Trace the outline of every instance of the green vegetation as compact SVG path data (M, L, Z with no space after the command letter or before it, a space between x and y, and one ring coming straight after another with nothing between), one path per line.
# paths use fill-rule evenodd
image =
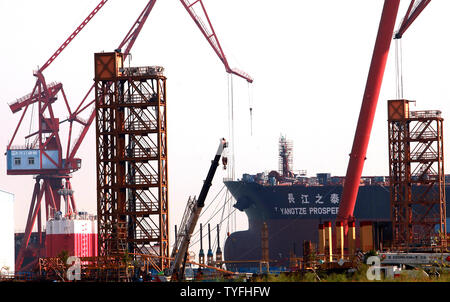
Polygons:
M57 255L57 259L58 257L66 267L67 265L67 261L69 257L69 252L67 250L63 250Z
M380 281L375 280L373 281L367 279L366 273L369 266L364 264L360 264L355 271L330 272L320 271L313 272L313 271L289 273L267 274L262 275L252 278L251 282L450 282L450 272L444 272L437 276L428 276L418 273L421 271L417 270L417 274L407 274L406 271L392 279L386 279L382 276Z
M127 252L129 251L125 251L125 252L122 257L121 259L123 263L123 264L127 265L131 263L132 259L131 255Z

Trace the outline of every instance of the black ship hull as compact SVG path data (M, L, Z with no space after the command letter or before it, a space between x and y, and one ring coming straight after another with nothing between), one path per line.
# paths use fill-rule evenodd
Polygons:
M267 225L269 236L269 258L274 261L274 265L281 267L289 265L289 258L292 252L297 256L303 256L302 245L304 241L310 241L316 243L318 239L318 225L326 221L334 221L337 216L343 185L306 186L302 185L262 185L254 182L234 181L226 181L225 184L236 201L235 208L246 213L250 229L232 233L227 239L224 246L224 259L227 263L227 268L232 270L247 267L259 267L258 261L261 257L261 231L264 221ZM357 224L357 234L359 222L365 220L374 222L374 234L376 245L392 239L392 227L390 213L390 194L388 186L381 184L360 186L355 207L354 214Z

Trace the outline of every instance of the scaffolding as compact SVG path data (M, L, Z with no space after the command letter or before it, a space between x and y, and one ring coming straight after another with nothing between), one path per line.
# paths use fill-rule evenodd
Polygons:
M446 209L443 140L443 119L440 111L433 110L427 111L409 111L409 100L388 100L389 159L390 171L391 215L393 227L393 248L408 251L419 249L445 248L447 244L446 239Z
M169 266L168 198L167 155L166 90L166 79L163 75L163 68L155 66L123 68L123 57L121 53L95 53L96 70L95 85L96 105L97 171L98 243L98 256L114 257L139 254L159 256L158 268L163 269Z
M279 173L284 177L291 177L293 176L292 172L293 162L293 143L291 140L287 140L285 136L281 136L279 140Z

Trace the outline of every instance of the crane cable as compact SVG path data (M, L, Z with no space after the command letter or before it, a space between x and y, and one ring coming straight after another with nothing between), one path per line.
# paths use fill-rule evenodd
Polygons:
M201 215L200 213L199 219L201 218L203 214L207 212L207 210L214 202L223 190L225 188L225 184L219 192L218 192L214 198L204 210L203 209ZM209 216L209 218L204 225L206 225L219 213L223 206L217 211L216 211L218 207L219 203L218 203L212 212L215 213L211 216ZM194 233L190 236L193 238L195 236L199 233L199 229L196 230L198 231L192 232Z
M225 205L224 203L221 208L214 213L204 224L205 225L207 225L218 213L222 211ZM197 230L197 231L193 233L191 237L191 242L195 235L196 236L199 232L199 230ZM198 240L192 243L190 243L190 246L194 245L198 242L200 241L200 237ZM203 237L207 236L207 234L204 234Z
M229 170L228 171L228 175L233 181L235 178L235 151L234 128L234 100L233 95L234 97L233 84L233 76L232 74L228 74L228 121L229 135L231 146L231 166Z
M228 228L230 220L230 218L232 222L232 215L231 217L232 212L230 211L231 199L232 199L231 194L230 195L228 190L227 189L226 193L224 205L222 209L222 213L221 216L219 224L218 222L219 229L219 233L221 229L222 231L222 224L226 219L227 221L227 231L229 231L229 228ZM216 248L219 240L219 236L214 240L213 247L215 250ZM228 214L225 219L224 217L225 209L228 204Z
M227 216L230 217L227 222L227 234L230 234L236 231L236 213L235 211L233 216ZM232 202L233 198L232 194L228 190L226 198L226 202L228 203L228 213L230 213L234 211ZM230 221L231 219L231 223Z
M211 202L209 202L208 206L204 209L202 211L199 216L199 220L202 216L214 202L225 187L225 185L223 185L219 192L216 195ZM217 204L215 208L213 211L214 212L217 208Z
M228 120L229 134L231 145L231 166L228 171L228 178L234 181L235 179L235 147L234 124L234 94L233 75L228 73ZM229 200L230 193L227 188L225 199L224 210L226 205ZM229 228L229 223L227 223L227 233L231 232Z
M253 133L253 94L252 87L249 82L247 82L248 88L248 94L249 104L250 122L250 134L252 137Z
M227 202L230 201L228 207L228 213L230 213L231 209L231 196L229 198L230 193L228 190L226 193L225 199L225 203L229 203ZM227 234L230 234L232 231L232 226L230 226L230 219L227 219L227 224L226 228ZM232 218L231 219L232 221Z
M221 207L210 216L208 220L204 223L202 224L206 225L220 212L221 212L226 205L225 202ZM191 242L190 247L193 246L198 243L201 239L199 237L198 239L196 238L194 239L194 235L196 237L196 235L199 234L199 229L196 229L198 230L194 232L191 237ZM231 215L236 213L237 208L234 208L227 216L220 221L219 220L219 224L228 219ZM242 183L236 188L236 192L240 193L243 188ZM202 238L207 236L207 234L203 234ZM229 192L228 189L227 192ZM217 197L216 195L215 199ZM213 230L215 229L214 227Z
M231 158L230 162L232 167L228 170L228 178L234 181L235 179L235 143L234 102L234 95L233 74L228 74L227 79L228 77L228 122L229 134L231 145ZM248 94L249 109L250 117L250 135L253 136L253 94L252 87L249 82L247 82ZM228 215L229 219L231 219L231 226L229 220L227 223L227 232L228 234L236 230L236 214L233 216ZM229 213L233 210L231 202L233 198L230 192L227 190L225 201L225 203L229 203Z
M199 238L194 242L189 244L190 247L197 245L196 244L200 242L200 238ZM237 209L234 209L232 213L228 214L227 217L224 218L224 220L229 218L229 216L233 214ZM217 228L215 227L214 227L210 230L213 231ZM208 236L206 233L202 238ZM214 247L210 248L213 249L213 248Z
M32 127L34 120L35 103L33 103L32 106L32 108L30 120L29 131L28 135L30 135L32 131ZM34 146L30 146L29 143L31 137L29 137L28 139L27 137L25 144L26 144L26 148L34 148Z
M395 58L396 64L395 63L396 69L396 98L399 99L403 99L403 72L402 51L402 46L401 39L395 39L395 50L396 50L395 54Z

